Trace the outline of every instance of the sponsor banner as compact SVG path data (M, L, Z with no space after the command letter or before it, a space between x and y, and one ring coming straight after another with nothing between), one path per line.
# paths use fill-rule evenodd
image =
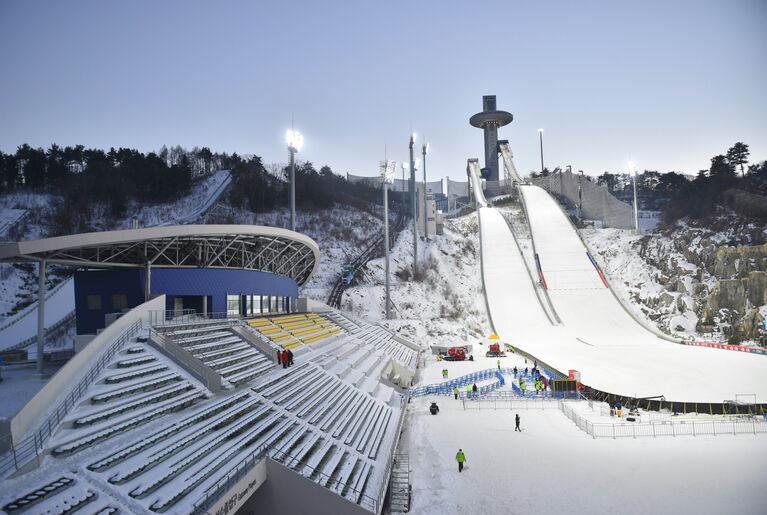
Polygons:
M687 345L705 347L736 351L741 352L753 353L767 355L767 349L752 347L747 347L736 345L725 344L709 342L689 342L689 341L684 343Z

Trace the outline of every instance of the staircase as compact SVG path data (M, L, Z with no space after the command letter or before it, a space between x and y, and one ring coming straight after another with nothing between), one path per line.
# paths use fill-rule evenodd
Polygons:
M409 512L411 493L411 487L409 479L409 475L410 471L408 454L395 454L391 474L389 492L389 513L405 513Z

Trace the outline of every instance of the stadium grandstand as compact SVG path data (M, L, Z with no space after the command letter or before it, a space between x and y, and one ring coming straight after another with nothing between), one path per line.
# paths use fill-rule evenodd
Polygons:
M7 262L38 261L43 282L47 265L74 266L78 339L75 355L18 410L2 413L0 471L3 482L0 509L8 513L195 513L234 513L242 508L260 513L381 513L418 357L418 347L384 329L301 297L300 290L316 270L320 258L317 244L308 237L288 230L254 226L197 226L191 225L84 234L1 245L0 259ZM290 366L278 357L285 349L293 353Z

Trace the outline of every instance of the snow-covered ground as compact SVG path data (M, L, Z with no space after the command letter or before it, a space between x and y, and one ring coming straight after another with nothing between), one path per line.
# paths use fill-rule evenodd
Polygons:
M366 246L369 239L379 233L383 227L382 220L365 211L345 205L337 204L331 209L308 211L296 210L296 231L311 237L320 246L320 265L307 284L302 287L301 294L325 303L334 285L340 274L343 265L357 257ZM286 228L290 227L290 210L282 208L262 213L255 213L240 209L231 209L229 214L233 223L242 224L250 224Z
M762 479L767 473L767 435L728 435L668 438L593 439L579 429L557 409L538 410L462 410L460 402L449 398L440 402L440 413L434 417L428 413L430 398L414 399L408 410L408 422L398 450L409 454L411 466L412 501L410 513L442 515L483 513L516 514L542 513L553 510L577 514L596 513L645 514L654 513L695 514L763 514L767 501ZM468 459L466 467L460 475L454 457L460 447ZM514 415L521 416L522 433L514 431Z
M9 347L36 334L37 328L36 297L37 293L36 272L33 267L15 267L10 264L0 264L0 332L0 349ZM189 223L195 221L218 197L230 179L229 171L218 171L196 183L189 195L171 203L137 206L127 211L133 214L106 227L106 218L96 219L95 228L101 230L130 228L135 213L140 227L176 223ZM72 279L59 277L49 273L47 284L49 291L46 302L45 327L50 327L74 310L74 288ZM51 202L52 196L39 194L15 193L0 196L0 210L14 210L26 205L29 209L42 208ZM38 221L26 225L23 240L47 237L47 229ZM17 309L20 303L29 304L23 309Z
M411 228L404 229L391 250L390 262L391 278L390 294L393 305L392 320L384 321L385 315L384 258L371 260L363 270L358 285L346 290L342 299L342 308L368 320L382 321L390 329L427 349L431 345L454 345L473 344L487 337L490 333L482 287L478 251L479 245L476 213L465 217L445 221L444 234L431 237L428 243L420 240L418 245L420 274L417 281L403 280L412 271L413 241Z
M606 274L617 294L624 298L634 314L651 324L670 329L673 334L682 337L702 338L695 330L698 317L693 309L694 301L690 294L693 282L700 273L698 267L687 261L684 255L675 251L663 259L673 260L677 267L686 273L681 279L685 291L671 292L660 281L661 274L658 269L652 267L638 253L640 237L629 230L585 228L581 232L588 246L593 250L592 254ZM705 277L703 282L710 290L717 280L704 272ZM661 239L668 238L656 233L653 238ZM649 305L656 305L653 310Z

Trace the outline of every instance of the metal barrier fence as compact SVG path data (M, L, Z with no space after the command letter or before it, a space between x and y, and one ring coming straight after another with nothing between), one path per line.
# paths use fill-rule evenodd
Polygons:
M629 229L634 227L633 212L632 206L619 200L604 187L599 185L588 178L571 172L566 171L542 177L538 177L531 180L534 185L539 186L551 193L567 198L573 205L580 206L581 217L596 220L601 220L604 227L609 227Z
M9 471L16 470L37 458L39 466L39 457L44 448L44 444L72 407L77 403L88 388L113 356L122 349L127 342L142 328L142 320L137 320L122 333L81 380L65 399L45 421L40 425L38 430L12 447L0 460L0 477L5 477Z
M563 401L559 401L558 406L562 413L575 423L577 427L594 438L608 438L645 437L697 435L748 434L767 434L767 423L755 417L734 418L730 420L706 420L698 421L694 420L674 421L663 420L647 422L609 424L611 423L593 423L578 413Z
M466 385L495 378L498 372L504 375L514 377L514 379L521 377L527 380L532 380L534 376L530 373L525 374L523 371L518 370L515 375L512 368L493 368L479 371L446 381L442 383L438 383L416 387L409 390L411 397L417 397L427 395L453 395L453 387L465 387ZM487 385L478 388L480 394L489 392L503 386L499 380L491 385ZM516 382L509 383L513 388ZM530 392L534 395L536 392ZM464 393L459 391L460 394Z
M510 397L506 398L502 397L494 398L491 396L486 398L480 398L476 400L470 400L462 399L462 406L464 410L471 409L475 409L479 410L486 409L510 409L508 410L521 409L527 410L534 409L558 409L558 403L556 399L550 398L528 398Z

